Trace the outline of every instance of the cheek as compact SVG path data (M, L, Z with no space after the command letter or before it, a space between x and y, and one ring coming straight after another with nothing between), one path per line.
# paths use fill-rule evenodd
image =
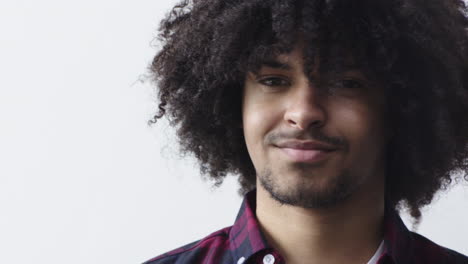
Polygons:
M254 165L258 163L258 161L262 154L264 127L265 123L264 122L262 109L256 107L252 105L246 105L243 109L243 130L247 148Z
M264 104L259 100L255 100L250 98L243 102L242 110L243 130L246 143L247 149L254 165L258 169L264 163L267 158L267 149L269 146L265 144L265 137L269 131L271 131L275 124L277 115L274 112L275 109L272 104Z
M384 135L382 115L380 109L364 104L355 104L349 107L337 108L333 116L335 124L340 124L339 126L342 134L346 139L349 145L349 151L352 153L361 153L358 157L363 155L367 158L377 156L383 145L383 139Z

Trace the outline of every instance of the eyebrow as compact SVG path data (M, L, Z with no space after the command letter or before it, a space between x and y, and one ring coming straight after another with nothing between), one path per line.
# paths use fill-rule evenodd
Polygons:
M274 59L266 59L262 61L261 61L260 65L261 67L265 66L271 68L285 70L291 71L293 70L293 66L287 63L279 61L280 60ZM360 68L357 64L350 62L348 62L343 65L340 71L333 73L335 74L347 72L356 72L363 73L361 67Z
M291 70L294 68L289 64L285 63L275 60L269 59L271 60L265 60L260 63L262 66L266 66L272 68L286 70Z

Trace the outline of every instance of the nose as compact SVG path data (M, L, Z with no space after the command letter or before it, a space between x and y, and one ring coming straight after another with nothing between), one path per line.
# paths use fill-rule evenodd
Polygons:
M326 114L324 106L325 104L325 97L321 95L319 90L314 85L307 81L304 81L297 85L289 95L287 103L287 108L284 115L284 120L288 126L301 130L307 130L312 126L317 127L321 127L325 124L326 118Z

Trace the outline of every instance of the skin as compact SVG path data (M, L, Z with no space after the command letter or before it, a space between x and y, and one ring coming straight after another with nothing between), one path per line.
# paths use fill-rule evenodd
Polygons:
M264 66L256 73L248 73L245 80L242 105L243 129L248 151L257 173L257 201L256 214L266 238L285 258L288 264L303 263L367 263L377 249L382 239L382 225L384 210L384 149L387 136L384 122L384 98L382 89L369 81L359 70L351 69L334 77L332 81L319 74L319 64L310 75L305 73L302 56L302 43L298 42L293 51L279 56L276 61L289 65L291 69ZM274 144L286 139L314 140L331 144L339 148L321 161L313 164L293 161Z

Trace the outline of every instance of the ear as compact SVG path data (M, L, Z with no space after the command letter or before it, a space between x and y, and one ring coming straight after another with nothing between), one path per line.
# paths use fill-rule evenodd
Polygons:
M396 134L395 128L390 128L386 130L386 142L388 143L390 142L395 138Z

